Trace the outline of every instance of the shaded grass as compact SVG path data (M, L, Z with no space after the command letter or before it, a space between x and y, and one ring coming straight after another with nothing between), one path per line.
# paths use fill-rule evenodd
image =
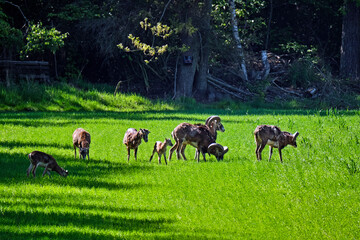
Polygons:
M70 84L56 82L51 85L40 84L37 82L22 82L9 88L0 83L0 111L53 111L58 112L81 111L97 111L126 112L179 110L194 111L210 111L215 108L220 112L224 110L228 112L262 108L278 110L279 109L287 109L291 110L304 109L311 111L311 109L327 109L331 108L348 109L358 109L360 106L360 97L354 94L352 95L338 96L334 98L330 96L324 98L312 99L296 99L284 101L283 99L276 99L272 102L267 102L262 98L258 96L245 102L241 102L228 99L210 104L204 104L196 102L193 98L181 98L174 101L167 99L163 99L151 100L136 94L126 93L120 93L115 96L113 94L113 87L109 85L101 85L97 84L93 85L88 83L80 84L81 88L75 86Z
M357 239L360 233L360 197L359 190L360 176L356 170L360 165L360 143L359 111L278 111L272 110L210 111L201 113L183 112L150 111L143 113L129 112L125 113L107 112L58 113L54 112L0 113L0 210L0 239L36 239L40 238L63 239L111 239L118 238L137 239L141 238L158 239L311 239ZM211 114L219 114L227 131L218 134L218 142L229 147L230 151L222 162L217 162L214 157L207 157L208 163L194 161L194 148L188 147L186 151L189 161L176 160L175 154L168 165L158 165L156 161L148 163L154 142L168 137L175 126L184 121L193 123L202 122ZM298 148L285 147L283 155L284 164L280 164L277 150L274 151L272 161L255 162L255 146L252 133L256 126L263 123L279 125L284 130L292 132L299 131ZM42 171L38 170L36 179L26 178L25 172L29 164L26 155L35 149L52 154L61 166L69 170L69 177L62 178L54 172L51 177L40 177ZM122 138L128 127L147 128L151 131L148 142L140 145L137 163L132 154L128 165ZM71 141L71 133L78 127L83 127L91 133L90 161L75 159ZM268 153L264 150L262 158L267 159Z

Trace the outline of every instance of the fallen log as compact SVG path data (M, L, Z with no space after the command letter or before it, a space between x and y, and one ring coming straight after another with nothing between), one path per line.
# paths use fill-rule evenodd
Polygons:
M302 94L300 94L294 91L291 91L281 87L277 84L275 82L276 79L275 78L272 82L273 86L274 85L281 90L287 93L295 95L299 97L303 97Z
M210 75L208 75L207 78L209 83L211 83L211 82L219 85L223 87L229 88L231 90L235 92L236 92L249 96L253 96L254 94L235 87L231 85L230 85L223 81L215 78Z
M242 100L246 100L245 99L244 97L239 95L227 90L219 85L211 81L209 81L209 84L217 88L218 88L226 93L230 94L232 96Z

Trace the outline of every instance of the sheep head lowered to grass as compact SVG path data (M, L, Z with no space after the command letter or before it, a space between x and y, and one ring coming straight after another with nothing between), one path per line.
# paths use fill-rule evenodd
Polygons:
M217 159L218 161L223 160L224 155L229 151L228 147L226 146L223 147L223 146L217 143L213 143L208 146L208 151L209 155L214 155Z
M204 161L206 161L205 155L208 151L208 147L211 143L215 143L216 130L221 123L222 128L221 120L219 116L212 116L208 121L207 125L198 124L182 123L180 124L173 130L172 135L175 141L175 145L170 149L169 158L168 160L170 161L173 152L176 150L178 160L182 156L184 160L186 160L183 145L189 144L196 148L200 152L203 154ZM197 157L197 161L199 161L199 154ZM179 155L181 151L181 156Z

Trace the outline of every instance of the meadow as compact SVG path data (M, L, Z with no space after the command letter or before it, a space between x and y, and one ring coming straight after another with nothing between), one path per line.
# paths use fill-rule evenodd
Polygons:
M227 110L179 111L175 110L126 112L0 112L0 239L358 239L360 235L360 125L360 110L342 111L331 110L320 111L269 110L255 109L233 111ZM193 160L195 151L191 146L186 149L187 161L177 160L175 154L167 165L157 163L157 156L149 163L154 143L171 137L171 132L180 122L201 123L212 114L220 115L226 131L218 134L217 142L230 148L222 162L217 162L214 156L207 156L208 162ZM289 132L299 131L298 148L286 147L283 151L284 164L280 164L278 152L275 148L271 161L268 161L268 146L263 152L263 162L256 161L253 131L258 124L274 124ZM54 156L60 166L69 171L69 177L63 178L53 171L52 177L41 177L43 168L38 169L36 178L26 178L26 171L29 165L27 154L35 150L43 151ZM126 159L126 150L122 142L125 131L129 127L150 129L149 142L140 144L137 162L131 154L129 164ZM90 160L74 159L71 134L80 126L91 133Z

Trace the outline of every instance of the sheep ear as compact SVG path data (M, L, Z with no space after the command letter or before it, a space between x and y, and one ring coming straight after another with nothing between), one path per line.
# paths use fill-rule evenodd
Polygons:
M295 132L293 135L294 138L296 139L299 134L299 132Z

